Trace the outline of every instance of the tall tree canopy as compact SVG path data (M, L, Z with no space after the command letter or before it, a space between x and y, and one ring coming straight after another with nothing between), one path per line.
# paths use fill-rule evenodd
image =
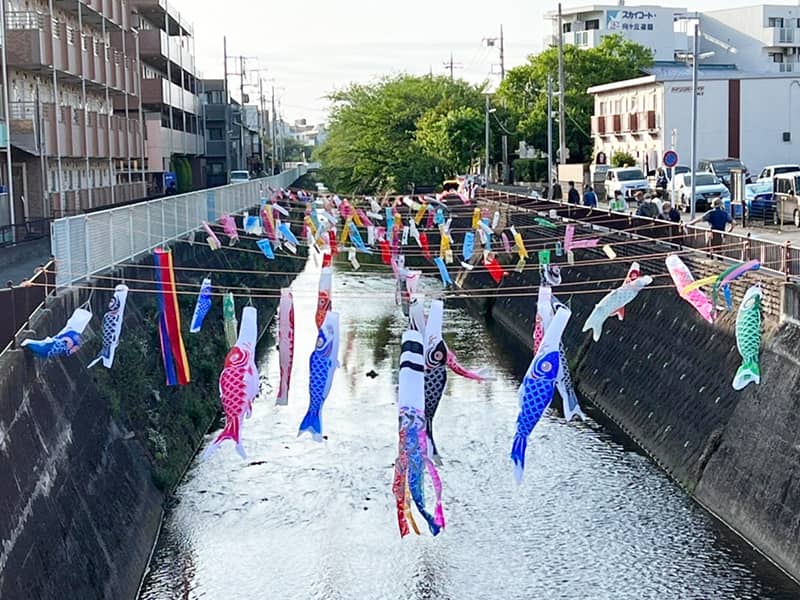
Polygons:
M368 85L354 84L329 96L333 104L329 124L329 136L316 155L322 163L322 177L331 188L344 193L362 192L407 191L411 183L429 185L438 183L449 176L465 172L473 159L481 155L484 142L484 101L482 87L444 77L399 75Z
M640 76L642 69L652 66L653 58L649 49L616 35L606 36L596 48L584 49L571 45L564 46L566 90L566 131L567 145L570 151L570 162L579 162L589 160L592 153L592 142L590 132L590 119L593 112L593 98L585 92L589 87ZM510 69L498 90L498 96L506 103L520 137L538 149L546 149L547 78L551 75L555 91L558 84L558 48L549 48L537 55L529 56L527 64Z

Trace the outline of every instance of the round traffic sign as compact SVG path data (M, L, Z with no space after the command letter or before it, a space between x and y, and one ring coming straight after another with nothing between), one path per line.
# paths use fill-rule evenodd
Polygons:
M673 150L667 150L663 155L663 159L662 159L664 166L670 168L675 167L678 163L679 158L677 153Z

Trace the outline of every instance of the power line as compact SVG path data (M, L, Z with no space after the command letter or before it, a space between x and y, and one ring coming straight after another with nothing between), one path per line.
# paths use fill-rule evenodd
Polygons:
M454 69L462 69L463 65L460 63L453 63L453 55L451 51L449 62L444 62L444 68L450 72L450 76L451 82L454 78Z

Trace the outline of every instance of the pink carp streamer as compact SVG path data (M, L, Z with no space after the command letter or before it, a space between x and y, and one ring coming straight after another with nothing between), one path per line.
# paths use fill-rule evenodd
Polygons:
M294 310L293 295L290 289L284 288L281 292L279 308L279 358L280 378L279 391L276 401L276 405L288 405L288 400L294 353Z

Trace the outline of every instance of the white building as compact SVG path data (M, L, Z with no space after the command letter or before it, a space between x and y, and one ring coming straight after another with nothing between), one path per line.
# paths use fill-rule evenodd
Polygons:
M655 61L674 61L676 51L683 52L687 47L686 34L675 30L675 14L685 13L685 9L650 5L631 6L611 5L588 5L572 8L562 8L562 29L564 33L564 44L571 44L584 48L592 48L598 46L606 35L617 34L651 49ZM545 40L545 46L557 44L558 28L557 13L551 12L546 15L553 21L553 35Z
M715 52L709 63L735 63L742 70L755 73L789 73L800 72L800 5L764 5L752 6L705 12L701 14L700 23L702 34L701 50Z
M740 158L754 174L767 164L800 162L800 79L774 75L746 73L731 67L705 67L700 70L698 90L698 132L697 159ZM674 143L682 164L690 165L691 70L683 66L655 67L649 76L593 87L588 90L594 97L594 115L592 119L592 133L596 153L603 151L609 158L617 151L629 152L643 169L651 170L661 166L662 153Z

